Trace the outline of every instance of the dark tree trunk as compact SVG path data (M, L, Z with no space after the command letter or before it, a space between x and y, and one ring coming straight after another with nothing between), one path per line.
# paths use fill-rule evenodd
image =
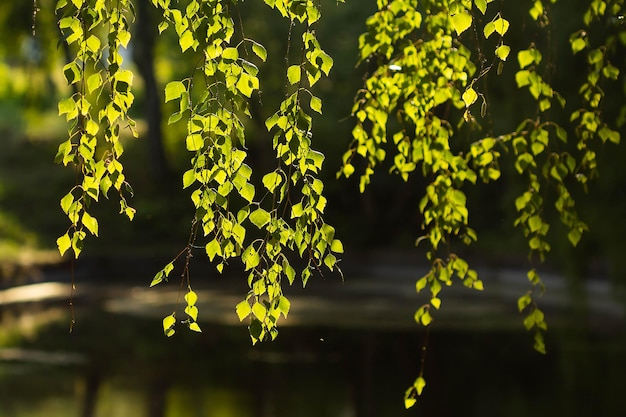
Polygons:
M80 417L93 417L96 415L95 411L97 403L97 397L100 385L101 385L101 376L99 372L95 370L91 370L84 376L84 393L81 406L81 410Z
M154 47L157 34L157 29L152 8L148 0L138 0L136 4L136 19L133 48L133 59L144 81L145 90L144 109L148 128L147 135L147 141L149 156L149 167L154 180L164 180L168 173L168 167L163 146L163 135L161 127L161 103L154 67Z
M148 417L165 417L166 397L168 383L162 378L157 378L149 385L148 400Z

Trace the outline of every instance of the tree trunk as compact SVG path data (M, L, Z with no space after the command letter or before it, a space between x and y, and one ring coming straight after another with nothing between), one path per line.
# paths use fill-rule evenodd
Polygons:
M133 46L133 59L144 81L145 94L144 99L144 110L148 128L147 139L150 172L154 180L162 180L168 175L168 167L163 146L163 135L161 127L161 103L154 67L154 49L157 32L157 28L154 22L153 14L148 0L137 0L136 5L136 21Z
M97 396L101 382L101 376L99 372L95 370L89 370L84 378L84 389L81 407L80 417L93 417L96 415L95 411L97 403Z

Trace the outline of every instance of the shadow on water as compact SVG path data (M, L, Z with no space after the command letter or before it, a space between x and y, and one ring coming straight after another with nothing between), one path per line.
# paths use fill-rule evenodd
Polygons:
M417 306L416 300L407 303L365 278L358 280L347 295L344 284L334 291L323 285L292 294L294 320L281 328L277 340L252 346L244 326L235 324L231 300L235 293L223 289L214 294L204 289L208 303L199 313L215 318L208 304L221 308L217 300L224 298L234 321L226 325L215 319L201 322L203 334L191 333L180 327L172 338L164 338L158 317L171 309L171 305L161 306L134 287L94 286L76 301L77 326L69 333L70 314L66 297L47 282L49 298L19 298L19 292L12 292L13 301L0 297L0 417L179 417L305 417L312 416L364 417L416 415L458 416L623 416L626 410L623 377L626 373L626 340L622 315L616 326L587 325L586 316L568 317L577 325L556 325L548 334L549 353L543 357L532 350L531 336L516 326L503 325L483 311L478 315L465 312L480 324L464 330L442 314L441 326L435 325L429 336L425 374L428 384L418 404L407 412L403 407L402 395L418 374L425 333L409 322L394 326L395 317L383 300L388 299L399 311ZM366 326L358 317L380 317L376 326ZM126 309L120 307L107 297L125 298ZM349 318L328 321L333 314L343 314ZM454 293L447 302L454 311ZM323 293L333 302L325 305ZM298 317L306 312L309 322ZM505 315L493 307L496 316ZM470 293L461 293L471 301Z

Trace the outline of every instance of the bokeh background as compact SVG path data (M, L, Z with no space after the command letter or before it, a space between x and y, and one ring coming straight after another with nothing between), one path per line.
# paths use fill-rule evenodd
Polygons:
M342 154L350 142L352 100L368 68L357 65L358 37L376 6L373 0L324 3L318 38L335 63L330 77L315 88L324 103L324 115L314 120L315 146L326 155L323 175L328 199L327 217L346 247L342 263L344 278L330 274L312 279L304 290L297 284L287 290L293 308L276 341L252 346L245 325L239 323L233 307L247 292L245 277L235 266L220 276L199 252L192 265L192 282L199 295L201 335L180 330L171 338L164 338L160 319L172 311L178 296L178 282L148 289L152 276L185 245L194 209L180 179L190 158L183 146L184 126L167 124L168 105L163 104L163 86L170 80L187 76L196 61L178 53L177 41L170 32L157 36L158 15L148 0L136 0L138 17L124 63L136 72L134 118L138 121L140 139L125 138L125 172L135 191L136 219L131 223L117 214L118 202L105 200L95 209L101 226L99 239L89 239L79 261L58 257L54 241L68 226L57 201L75 184L75 171L52 163L59 143L64 140L68 126L57 114L57 100L70 92L60 70L68 55L55 24L54 0L36 0L36 14L30 1L0 1L0 416L161 417L397 416L404 415L473 416L625 416L626 359L626 220L626 171L624 146L606 145L598 148L599 176L586 192L577 190L577 206L591 230L575 249L570 247L555 214L546 213L552 224L552 255L539 269L548 287L539 302L548 316L547 356L532 351L532 335L524 331L515 300L529 289L527 246L520 231L513 229L514 200L525 184L506 172L502 181L467 191L471 225L478 231L479 241L470 248L458 248L480 273L487 289L483 294L456 287L444 290L442 307L428 333L413 322L413 312L428 299L415 293L415 281L426 268L422 251L413 247L421 224L417 206L425 185L418 177L405 182L380 170L365 193L359 195L357 178L335 180ZM256 120L248 123L250 164L261 169L272 165L271 139L260 122L273 113L284 94L284 57L289 24L261 2L246 1L238 7L247 35L265 45L271 57L261 68L262 94L251 101ZM554 87L566 97L574 97L585 71L584 57L570 55L568 35L581 27L583 0L556 3L550 28L540 34L527 16L528 2L499 2L513 29L507 36L513 51L528 47L528 38L551 51L549 59ZM490 108L485 120L498 133L514 130L521 114L533 114L531 103L514 85L515 61L507 62L501 75L488 77ZM604 114L608 121L624 119L625 90L622 77L607 93ZM404 411L403 393L417 375L424 358L427 385L415 408ZM614 65L626 69L625 50L617 50ZM621 31L621 21L596 30ZM566 120L568 115L555 113L555 120Z

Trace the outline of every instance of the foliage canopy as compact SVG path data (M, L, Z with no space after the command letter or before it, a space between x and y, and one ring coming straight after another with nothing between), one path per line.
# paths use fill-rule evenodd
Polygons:
M547 211L555 210L567 231L567 238L574 247L588 227L578 216L572 187L586 187L597 174L597 148L608 142L618 144L626 113L623 108L619 117L605 117L604 105L616 84L625 82L619 64L614 63L626 43L623 0L588 0L576 31L569 35L569 50L578 58L584 78L571 97L558 91L552 40L554 9L568 6L554 0L529 0L525 17L508 15L503 0L377 0L377 11L366 20L366 32L359 37L359 60L368 70L351 110L354 127L338 178L359 175L359 191L364 192L375 172L384 166L405 181L417 175L428 183L418 206L422 230L416 232L416 245L424 245L430 271L415 283L418 292L428 289L431 301L418 308L414 320L425 327L432 322L431 309L440 309L442 289L457 279L467 287L483 291L483 284L472 266L452 249L457 241L469 246L478 236L470 224L467 188L499 181L505 176L519 176L527 185L515 201L515 223L527 239L531 267L528 273L531 289L517 300L519 311L525 313L524 326L535 333L535 349L546 352L542 334L548 327L534 296L544 288L534 264L549 252ZM182 188L189 188L195 213L185 248L153 278L152 286L168 279L178 258L183 258L184 323L192 330L199 331L196 293L192 289L188 266L193 252L201 248L220 273L236 258L243 264L250 290L235 310L241 321L248 320L252 342L276 338L278 319L289 314L290 303L283 293L283 284L301 280L304 286L313 274L336 270L343 245L323 216L327 202L320 174L325 156L315 149L312 135L315 114L322 114L323 102L315 93L318 82L329 75L334 62L316 37L316 28L323 20L320 0L264 0L265 4L283 17L288 29L287 50L273 56L260 42L247 36L238 10L247 4L233 0L150 0L163 16L157 31L175 31L181 52L197 64L187 76L167 82L164 101L176 104L167 123L185 125L184 145L191 159L182 177ZM72 94L58 102L58 113L71 123L67 139L58 147L57 162L77 168L80 180L60 201L71 225L57 241L60 254L70 251L78 258L88 234L98 236L99 224L91 209L103 195L118 194L121 213L132 220L136 211L128 203L132 190L124 174L122 130L138 135L129 111L133 103L134 73L123 65L123 48L129 47L136 0L57 0L58 25L73 57L62 69ZM266 60L284 60L284 98L263 125L271 133L275 162L273 169L263 172L248 164L247 125L253 117L251 107L262 87L259 75ZM499 82L513 82L519 96L509 100L531 100L531 110L516 115L518 128L501 132L490 114L491 87ZM413 386L406 391L405 404L410 407L426 385L421 371ZM165 335L174 335L177 311L162 319ZM505 78L504 69L512 71L513 77Z

